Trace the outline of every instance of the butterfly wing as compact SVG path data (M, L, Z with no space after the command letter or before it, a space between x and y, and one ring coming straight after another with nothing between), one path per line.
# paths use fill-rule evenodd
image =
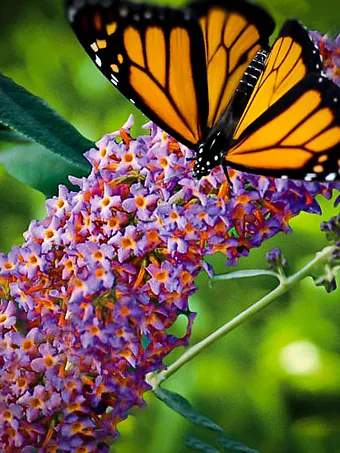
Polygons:
M106 77L147 116L180 141L193 148L205 136L207 129L213 126L226 108L246 68L259 48L267 46L269 37L274 28L274 21L264 10L243 0L198 0L182 10L143 4L136 4L123 0L67 0L68 16L78 39Z
M209 113L207 125L210 129L216 124L229 104L236 89L246 69L258 50L268 48L268 40L274 29L275 23L269 14L261 7L244 1L226 0L201 1L190 4L190 9L197 15L204 39L207 65L207 77L209 100Z
M259 174L293 179L318 180L332 181L340 178L340 88L331 81L322 75L313 73L305 77L259 117L246 129L237 142L226 156L226 164L241 170Z
M289 20L284 23L274 44L266 63L265 69L259 78L248 103L234 133L234 139L238 139L246 128L257 118L284 95L308 74L315 72L320 73L322 68L322 62L318 51L304 26L296 20Z
M68 17L80 42L105 76L148 117L184 144L193 147L201 138L207 121L208 109L208 99L204 41L196 16L192 10L176 9L136 3L120 0L105 0L88 1L67 0Z

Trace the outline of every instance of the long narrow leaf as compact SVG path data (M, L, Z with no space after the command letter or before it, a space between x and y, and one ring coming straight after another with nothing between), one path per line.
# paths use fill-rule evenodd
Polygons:
M185 446L194 450L206 453L220 453L220 451L208 444L193 436L188 436L186 437L185 438Z
M255 450L248 447L240 442L235 441L224 435L220 436L218 440L220 445L222 446L225 451L229 452L250 453L259 453L259 452Z
M32 94L9 78L0 73L0 122L22 134L31 140L43 146L54 153L62 157L81 170L88 172L90 168L89 164L82 155L83 152L93 146L94 143L84 137L67 121L63 118L44 101Z
M31 141L19 133L10 130L8 129L0 129L0 141L6 143L13 143L11 142L18 143L28 143Z
M48 197L55 195L59 184L64 184L71 188L73 187L68 181L67 176L71 175L79 177L84 176L85 172L80 169L69 161L49 151L45 148L39 145L30 143L28 144L17 145L6 149L0 150L0 164L4 166L8 173L21 181L42 192Z
M173 410L181 415L195 425L205 428L209 429L216 432L223 432L223 429L218 425L207 417L203 415L196 411L186 399L177 393L158 387L153 390L157 397Z

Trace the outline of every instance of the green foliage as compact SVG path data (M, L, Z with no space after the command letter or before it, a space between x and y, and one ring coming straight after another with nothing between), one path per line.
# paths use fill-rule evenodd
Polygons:
M185 441L185 446L196 451L200 451L206 453L220 453L220 451L205 442L202 441L195 437L191 436L186 436Z
M156 387L154 390L155 395L168 406L173 410L181 415L195 425L212 430L212 431L223 432L223 429L211 420L203 415L197 412L186 399L177 393L164 389L165 388Z
M6 149L0 156L0 162L13 176L50 196L56 193L58 183L67 183L67 175L84 176L90 171L90 165L81 154L94 144L84 137L69 123L64 119L43 100L33 95L9 78L0 73L0 122L20 133L27 138L35 142L35 144L27 145L22 144ZM20 141L19 137L4 132L8 135L1 134L4 140L14 141L15 137Z
M201 414L196 410L192 406L184 397L176 393L160 387L153 388L154 395L173 410L185 418L194 425L206 429L219 433L218 444L222 447L223 451L247 453L259 453L240 442L235 441L231 439L226 435L221 427L207 417ZM197 451L202 451L206 453L217 453L221 451L193 436L186 436L185 441L186 446Z
M79 177L83 176L87 173L69 160L53 153L42 146L35 144L25 144L0 149L0 163L7 171L12 176L45 194L46 198L57 194L58 185L63 184L72 187L68 180L68 175L78 176Z
M339 425L340 375L340 318L339 289L328 295L309 279L256 318L236 331L168 380L171 390L187 395L199 412L219 421L232 438L239 439L265 453L326 453L338 451L340 440ZM84 135L94 140L119 128L132 112L140 125L147 121L100 73L79 45L64 16L63 1L48 2L44 0L20 1L7 2L0 15L2 39L0 43L0 66L4 73L33 93L44 99ZM116 453L146 452L151 453L186 453L193 450L183 448L183 438L189 433L209 445L215 444L215 432L203 431L171 411L151 394L146 394L147 406L119 425L120 437L113 448ZM221 282L208 289L208 278L202 274L197 281L201 291L191 299L191 307L198 312L193 333L192 343L200 340L273 288L276 282L267 276ZM20 241L31 220L44 217L44 198L37 192L12 178L2 170L0 174L0 249L5 252ZM260 250L253 250L249 257L242 259L237 270L265 268L264 253L275 246L282 247L290 265L290 271L295 271L327 243L319 230L321 217L304 214L292 222L293 234L286 236L282 234L270 240ZM288 17L298 17L310 28L327 32L340 23L335 0L263 0L280 24ZM223 256L213 256L210 261L219 275L226 272ZM336 213L331 202L323 201L323 219L327 219ZM17 137L11 135L14 145L18 145ZM133 131L136 136L142 131L137 128ZM169 358L169 363L176 358L176 354Z

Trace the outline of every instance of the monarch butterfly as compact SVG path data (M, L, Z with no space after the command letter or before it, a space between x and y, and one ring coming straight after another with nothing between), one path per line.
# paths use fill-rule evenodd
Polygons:
M198 0L183 9L137 4L122 0L67 0L68 18L80 42L103 73L119 90L149 117L175 138L198 153L193 172L197 178L207 174L219 164L254 173L285 178L312 180L339 180L340 170L340 89L323 75L321 59L305 28L297 20L289 20L283 26L267 58L268 40L274 29L274 21L265 10L244 0Z

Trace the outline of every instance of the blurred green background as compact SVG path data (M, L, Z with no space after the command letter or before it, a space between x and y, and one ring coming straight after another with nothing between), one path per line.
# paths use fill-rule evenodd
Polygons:
M224 427L229 435L264 453L338 453L340 449L340 290L328 296L322 288L315 288L311 280L306 280L282 299L215 345L168 380L167 387L184 395L201 411ZM118 129L132 111L139 126L147 121L98 71L77 42L65 19L61 1L0 0L0 68L7 75L47 101L90 139L97 140L103 134ZM145 396L149 406L136 412L119 426L121 434L112 451L119 453L171 453L184 452L183 439L185 434L195 434L208 442L213 438L191 427L186 421L163 405L151 393ZM211 290L207 288L207 276L198 277L199 292L191 301L191 308L198 312L191 343L200 340L273 288L275 282L263 277L218 284ZM44 199L41 194L18 182L0 170L0 251L8 251L14 245L23 243L22 235L32 219L45 217ZM319 229L321 217L304 214L292 221L293 235L280 234L240 262L239 269L265 267L264 251L280 245L289 261L291 273L303 265L326 243ZM336 29L340 23L339 0L265 0L265 4L275 17L279 26L287 17L298 17L311 29L317 29L324 33ZM323 200L323 219L327 219L339 211ZM215 256L211 260L217 272L224 272L224 257ZM168 358L172 362L181 351Z

